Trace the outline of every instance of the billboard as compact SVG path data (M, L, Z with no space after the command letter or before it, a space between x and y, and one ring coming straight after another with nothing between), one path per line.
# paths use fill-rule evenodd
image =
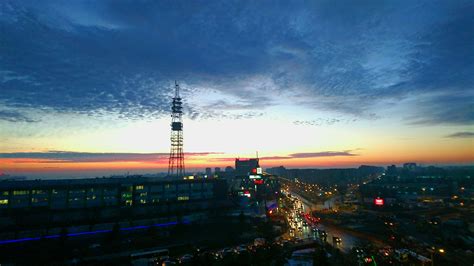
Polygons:
M378 197L374 199L374 204L378 206L383 206L384 204L384 199L383 199L379 197Z

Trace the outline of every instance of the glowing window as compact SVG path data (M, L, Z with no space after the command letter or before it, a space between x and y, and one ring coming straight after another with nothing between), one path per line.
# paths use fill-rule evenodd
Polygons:
M178 201L185 201L189 200L189 196L179 196L178 199Z
M1 199L0 201L0 205L7 205L8 203L8 199Z
M28 193L28 191L26 190L15 190L17 191L13 191L13 195L27 195Z

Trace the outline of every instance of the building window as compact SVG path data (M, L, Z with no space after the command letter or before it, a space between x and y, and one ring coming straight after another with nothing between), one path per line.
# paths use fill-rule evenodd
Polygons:
M189 200L189 196L179 196L178 199L178 201L185 201Z
M87 198L87 200L96 200L97 198L97 196L95 195L89 195Z
M8 205L8 199L0 199L0 205Z
M0 194L0 195L4 196L8 196L9 195L9 191L2 191Z
M135 188L135 190L143 190L144 188L144 186L142 185L137 185Z
M26 190L15 190L14 192L13 190L13 195L27 195L28 193L28 191Z

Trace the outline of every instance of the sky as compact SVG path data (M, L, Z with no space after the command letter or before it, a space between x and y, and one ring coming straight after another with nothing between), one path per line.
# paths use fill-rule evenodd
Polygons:
M175 79L181 85L184 102L184 146L187 172L202 170L206 167L233 166L235 158L255 158L257 150L263 167L284 165L289 168L329 167L352 167L364 164L383 166L413 161L425 165L472 165L474 161L474 1L219 1L39 1L5 0L0 2L0 173L33 176L88 176L123 173L153 173L166 171L170 144L170 103Z

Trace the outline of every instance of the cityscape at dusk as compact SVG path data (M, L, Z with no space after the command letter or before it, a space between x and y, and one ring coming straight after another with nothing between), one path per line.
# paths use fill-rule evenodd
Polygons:
M469 0L435 1L350 0L278 1L177 1L84 0L60 1L0 0L0 265L360 265L474 265L474 66L474 2Z

